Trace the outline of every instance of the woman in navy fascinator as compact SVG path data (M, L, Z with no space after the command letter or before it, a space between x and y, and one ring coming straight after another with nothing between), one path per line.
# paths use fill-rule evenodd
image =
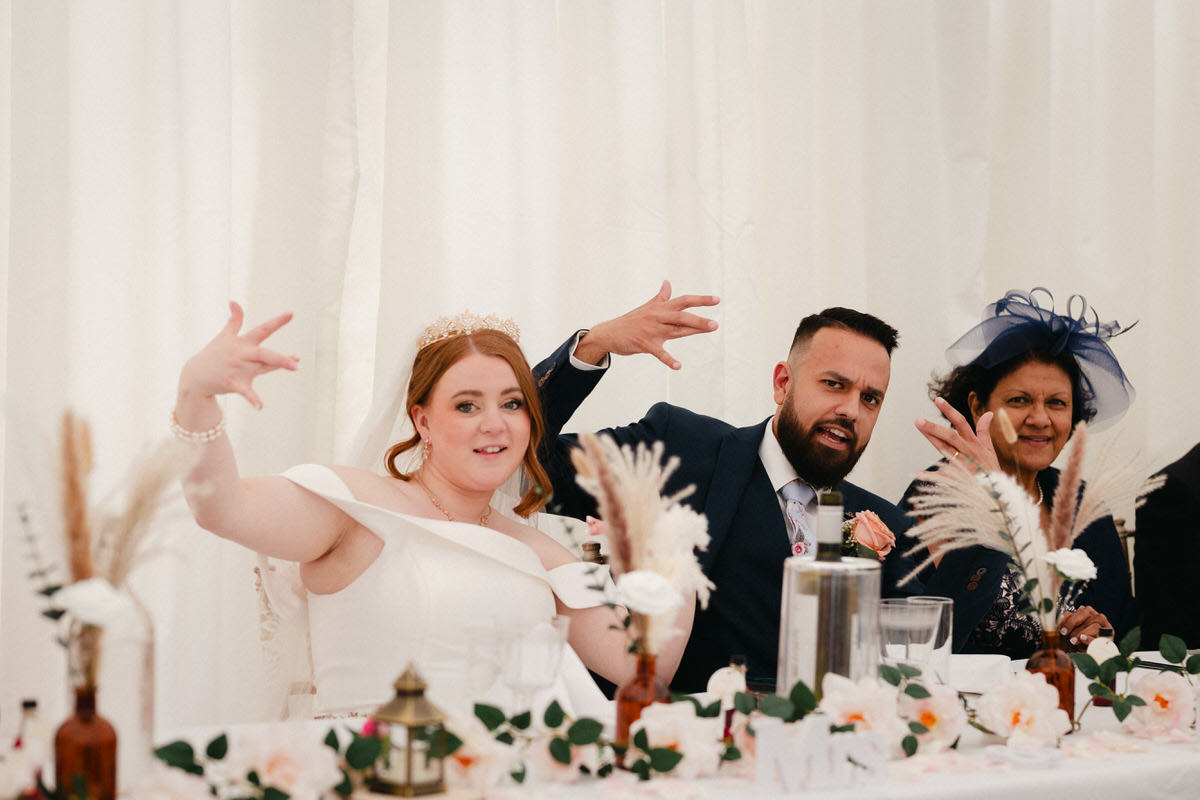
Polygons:
M1060 472L1052 466L1080 420L1096 431L1116 421L1129 407L1135 392L1107 342L1127 329L1116 322L1103 322L1081 295L1072 295L1060 314L1049 291L1039 287L1028 292L1013 290L985 308L982 321L946 349L951 371L929 384L930 395L949 426L918 419L917 427L945 459L967 457L986 469L1001 469L1020 484L1039 507L1044 526L1048 524ZM1019 610L1020 580L1008 567L1007 555L979 546L949 552L921 576L928 593L955 598L955 652L1003 653L1013 658L1027 658L1040 644L1039 623ZM1083 530L1074 545L1087 553L1099 570L1057 624L1068 649L1084 649L1103 627L1113 627L1118 638L1141 621L1132 593L1128 563L1112 518L1107 515ZM918 485L910 485L900 505L907 508ZM1002 431L1001 410L1011 423L1011 431Z

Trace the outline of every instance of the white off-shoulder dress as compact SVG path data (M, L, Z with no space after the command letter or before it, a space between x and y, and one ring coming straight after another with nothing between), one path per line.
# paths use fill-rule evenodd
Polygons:
M500 532L474 524L418 518L359 502L334 470L311 464L291 468L283 476L330 502L380 538L384 545L375 561L345 589L329 594L306 593L317 712L324 714L369 713L394 694L393 682L411 661L427 682L429 699L454 714L469 713L475 701L489 702L513 712L514 686L509 672L512 635L549 621L556 614L555 595L570 608L594 607L605 602L595 565L579 562L546 571L532 548ZM535 710L556 698L572 715L606 719L613 711L575 652L567 644L551 687L530 699Z

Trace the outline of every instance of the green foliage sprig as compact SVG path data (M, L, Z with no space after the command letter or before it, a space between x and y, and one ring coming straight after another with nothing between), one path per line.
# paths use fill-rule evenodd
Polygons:
M1140 628L1135 628L1124 636L1118 645L1119 654L1099 663L1087 653L1073 653L1071 657L1075 665L1090 681L1088 688L1090 697L1079 717L1098 699L1111 701L1114 714L1119 721L1124 721L1135 706L1145 706L1147 701L1135 694L1114 692L1116 676L1121 673L1128 673L1147 662L1133 654L1139 649L1141 642ZM1200 654L1189 655L1186 643L1178 637L1165 633L1159 639L1159 653L1167 664L1159 668L1166 668L1188 677L1189 683L1195 683L1190 676L1200 675Z

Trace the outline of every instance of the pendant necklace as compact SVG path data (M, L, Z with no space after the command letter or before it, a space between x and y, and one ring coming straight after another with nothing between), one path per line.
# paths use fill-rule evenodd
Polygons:
M419 475L415 474L413 476L415 480L422 489L434 507L444 515L448 521L455 521L452 515L434 495L426 485ZM482 527L487 527L488 520L492 509L490 504L481 516L478 524Z

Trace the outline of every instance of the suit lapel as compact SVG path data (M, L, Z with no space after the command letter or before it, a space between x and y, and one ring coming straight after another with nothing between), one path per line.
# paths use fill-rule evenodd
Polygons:
M709 546L700 556L701 567L707 572L727 536L736 511L758 464L758 450L769 419L757 425L735 429L723 437L717 456L704 512L708 520Z

